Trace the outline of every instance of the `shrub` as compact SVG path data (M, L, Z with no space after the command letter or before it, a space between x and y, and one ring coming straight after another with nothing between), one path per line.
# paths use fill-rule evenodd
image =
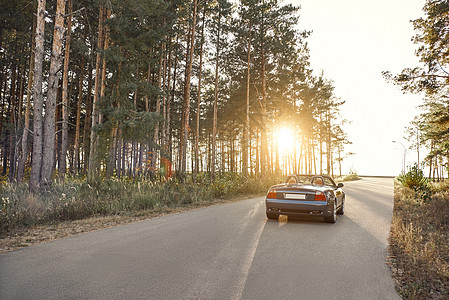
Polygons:
M405 173L401 173L396 179L404 186L412 189L415 193L415 199L419 199L423 201L423 202L427 202L431 200L431 190L429 186L430 180L424 176L423 170L419 168L417 164L414 164L409 170L409 171Z
M351 169L350 170L347 175L343 176L342 178L338 178L338 181L352 181L359 180L360 178L355 170Z

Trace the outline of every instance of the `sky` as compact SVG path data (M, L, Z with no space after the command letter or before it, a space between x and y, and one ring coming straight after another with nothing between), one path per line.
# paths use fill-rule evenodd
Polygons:
M402 94L398 87L385 81L381 72L388 71L396 74L406 67L413 67L419 65L419 59L414 54L417 46L410 40L415 33L410 20L424 16L422 10L425 0L379 0L375 1L361 0L288 0L283 3L292 3L296 6L301 6L298 28L314 31L308 39L311 65L317 75L323 71L326 78L333 80L336 96L347 102L341 108L341 116L353 123L344 127L352 144L347 147L346 151L356 153L343 161L343 173L347 173L351 169L362 175L398 175L402 169L403 147L392 140L400 142L407 148L411 144L404 139L405 129L419 112L417 106L422 104L422 95ZM416 161L416 150L406 150L406 164L409 165Z

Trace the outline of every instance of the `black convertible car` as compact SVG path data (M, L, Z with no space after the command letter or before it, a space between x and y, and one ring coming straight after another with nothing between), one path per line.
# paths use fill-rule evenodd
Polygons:
M342 188L344 184L340 183L336 184L330 176L326 175L291 175L286 178L285 183L279 184L271 187L268 192L266 199L266 214L268 219L277 219L279 215L298 216L322 216L325 222L331 223L335 223L338 214L343 214L345 205L345 194Z

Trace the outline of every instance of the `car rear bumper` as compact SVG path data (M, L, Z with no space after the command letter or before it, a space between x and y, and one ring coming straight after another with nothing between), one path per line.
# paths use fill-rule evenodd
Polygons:
M332 207L328 207L327 201L311 201L289 200L266 198L266 212L279 214L291 216L308 216L312 215L319 216L330 216L332 213Z

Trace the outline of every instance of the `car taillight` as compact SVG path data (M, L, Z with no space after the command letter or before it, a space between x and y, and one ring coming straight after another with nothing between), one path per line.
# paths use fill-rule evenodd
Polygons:
M315 194L314 200L317 201L326 201L326 199L324 193L319 191L316 191Z
M277 198L277 194L276 189L270 189L267 195L267 198Z

